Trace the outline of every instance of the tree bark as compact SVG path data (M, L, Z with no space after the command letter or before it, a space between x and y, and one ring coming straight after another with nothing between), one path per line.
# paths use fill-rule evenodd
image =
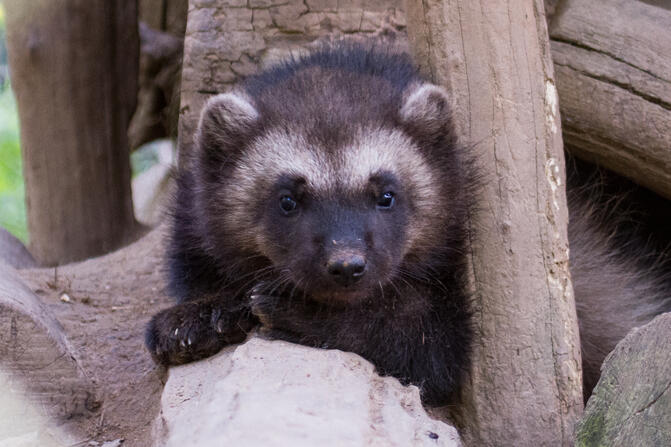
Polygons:
M566 0L560 7L550 26L553 59L556 69L564 139L569 150L578 157L604 166L671 200L671 47L671 8L651 5L639 1L617 0Z
M408 0L407 7L410 44L424 72L450 90L454 98L456 127L464 143L473 144L484 176L479 211L473 218L472 270L475 295L475 326L477 334L469 380L462 390L462 401L453 414L468 445L489 446L509 445L522 446L571 446L574 426L582 410L581 366L577 322L568 265L567 214L564 187L564 160L557 98L542 0L511 0L500 2L477 0Z
M138 47L137 24L137 0L94 2L87 0L9 0L5 2L7 13L7 37L12 81L19 111L31 252L42 264L51 265L73 261L104 253L119 246L134 226L131 198L127 127L135 106L137 86Z

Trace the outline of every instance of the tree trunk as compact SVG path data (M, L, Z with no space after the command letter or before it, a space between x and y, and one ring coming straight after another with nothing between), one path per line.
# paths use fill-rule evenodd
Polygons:
M51 265L73 261L104 253L119 246L134 226L131 198L127 127L135 106L137 86L138 47L137 24L137 0L94 2L87 0L6 0L7 36L12 82L19 110L31 253L43 264Z
M566 0L560 7L550 26L553 59L556 68L564 138L570 151L580 158L600 164L671 200L671 57L671 9L629 0Z
M473 222L475 235L472 247L473 281L475 292L475 326L477 333L469 382L462 388L462 403L454 413L467 445L490 446L509 445L522 446L571 446L574 426L582 410L581 368L577 322L568 265L567 216L564 188L564 162L557 98L542 0L509 0L501 3L478 0L408 0L407 6L410 43L424 72L450 90L454 98L457 129L465 144L474 144L484 176L480 200L482 205Z

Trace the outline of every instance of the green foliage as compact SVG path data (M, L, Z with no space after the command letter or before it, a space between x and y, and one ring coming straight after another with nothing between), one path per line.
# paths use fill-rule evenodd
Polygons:
M5 84L0 92L0 226L5 228L25 243L28 239L26 220L24 185L23 181L19 135L19 126L16 105L12 92L8 84Z
M20 146L19 141L19 127L16 104L7 79L7 55L5 43L5 22L4 9L0 3L0 226L5 228L25 243L28 241L28 236L26 220L24 185L22 171Z

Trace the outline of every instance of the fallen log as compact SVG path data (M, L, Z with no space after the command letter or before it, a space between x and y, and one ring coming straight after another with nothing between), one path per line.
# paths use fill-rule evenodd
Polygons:
M79 364L76 353L70 345L61 326L36 296L23 282L12 268L0 261L0 368L11 379L26 387L29 399L45 410L46 415L59 421L88 416L99 407L100 403L92 381L83 370Z

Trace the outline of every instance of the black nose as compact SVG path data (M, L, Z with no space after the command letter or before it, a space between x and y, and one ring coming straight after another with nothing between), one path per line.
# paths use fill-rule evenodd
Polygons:
M364 276L366 269L366 260L361 256L357 255L346 258L337 258L328 262L327 267L327 271L336 282L345 286L351 285L359 281Z

